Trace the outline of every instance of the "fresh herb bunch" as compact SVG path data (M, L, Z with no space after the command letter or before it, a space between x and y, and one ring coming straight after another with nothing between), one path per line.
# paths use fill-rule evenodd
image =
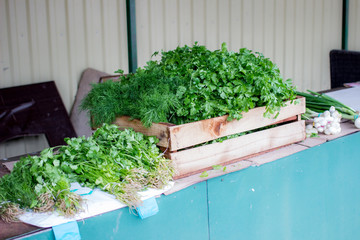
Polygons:
M145 126L150 127L153 122L168 122L168 118L176 111L180 104L178 97L176 96L178 86L182 84L181 81L182 79L176 76L171 78L165 77L164 73L154 61L148 65L152 70L143 69L139 68L135 74L121 77L121 81L109 81L99 84L93 84L92 89L84 99L81 105L81 109L88 110L92 117L91 126L99 126L103 123L110 123L114 121L117 116L126 115L134 118L141 119Z
M176 124L181 124L229 114L228 120L242 118L242 113L259 106L266 106L264 117L270 117L277 114L284 104L284 100L294 100L296 95L290 79L284 82L276 65L259 53L255 53L243 47L239 52L228 51L225 42L220 50L211 51L196 43L191 47L185 46L161 53L161 61L149 61L144 68L138 68L135 74L120 77L120 82L110 82L93 85L92 89L82 102L81 109L89 111L92 118L92 125L98 125L104 122L109 123L114 121L116 116L125 115L140 119L147 128L154 122L168 122Z
M116 125L108 125L104 124L101 128L98 128L92 136L86 139L85 137L66 139L67 145L60 148L59 152L62 157L60 168L67 173L72 182L76 181L85 185L91 188L97 187L107 191L114 195L121 201L130 206L140 204L140 199L136 193L141 190L148 187L161 188L171 180L174 170L171 164L171 160L164 158L156 146L158 139L155 137L149 137L142 134L131 129L126 129L123 131L119 131Z
M80 196L70 191L70 182L78 182L83 185L93 188L99 188L115 195L117 199L130 206L135 206L141 202L137 192L149 187L156 188L161 188L171 180L174 173L174 169L170 160L163 157L156 146L157 138L143 135L130 129L119 131L116 125L104 125L98 128L92 136L88 138L82 137L65 139L67 145L62 146L53 153L53 148L48 148L42 151L40 156L29 156L21 159L15 166L11 174L3 176L0 180L0 218L6 221L14 221L16 216L21 213L21 209L31 209L42 212L55 210L66 216L71 216L82 210L81 205L82 200Z
M53 155L53 148L47 148L41 152L40 156L28 156L23 158L14 165L14 169L10 174L3 176L0 180L0 218L7 222L15 221L17 215L21 213L23 209L32 209L36 212L44 212L56 209L62 214L66 216L70 216L81 210L81 198L76 194L70 192L70 182L66 175L62 170L58 168L59 164L58 156Z

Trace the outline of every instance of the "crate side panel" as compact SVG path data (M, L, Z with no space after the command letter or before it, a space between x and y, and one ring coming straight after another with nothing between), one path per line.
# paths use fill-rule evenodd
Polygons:
M288 101L286 106L282 108L277 118L266 118L262 116L265 111L265 107L260 107L249 110L249 112L243 114L243 118L239 120L227 121L227 116L223 116L190 123L169 127L169 133L171 140L170 150L175 150L182 149L202 143L210 141L217 138L255 129L266 126L272 125L305 112L305 98L299 98L299 104L291 104Z
M198 172L203 169L216 165L225 163L232 160L245 157L252 154L258 153L304 140L305 138L305 121L296 121L298 122L289 123L284 125L261 131L246 135L233 139L228 140L221 143L217 143L195 148L185 150L169 154L169 156L176 164L178 172L178 176L188 174L192 172Z

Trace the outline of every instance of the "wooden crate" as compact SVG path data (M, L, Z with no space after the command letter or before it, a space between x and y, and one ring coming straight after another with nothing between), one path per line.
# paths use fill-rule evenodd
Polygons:
M287 102L285 107L281 108L280 113L276 119L262 117L266 107L260 107L252 109L248 112L243 114L243 118L239 120L227 121L227 116L223 116L195 122L180 125L176 125L167 123L153 123L150 128L145 128L139 120L131 120L126 116L118 117L115 122L121 129L130 128L150 136L155 136L160 139L158 146L165 151L165 156L174 161L177 169L177 174L174 178L180 178L203 171L210 169L215 165L222 165L243 159L252 155L304 140L306 136L305 131L305 121L301 120L301 114L305 112L305 98L299 96L297 104L291 104ZM235 138L216 143L196 147L198 145L225 136L257 129L276 124L276 127L261 130Z

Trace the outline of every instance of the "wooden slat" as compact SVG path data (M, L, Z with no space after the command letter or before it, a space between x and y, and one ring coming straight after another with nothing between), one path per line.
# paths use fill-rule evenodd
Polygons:
M188 175L190 173L198 172L214 165L224 164L231 160L238 159L253 154L258 153L286 145L304 140L305 138L305 121L302 120L265 130L246 135L219 143L184 150L168 154L168 157L173 160L177 168L177 176L178 178L184 175Z
M243 114L243 118L239 120L227 121L227 115L215 118L179 125L163 123L153 123L150 129L145 128L139 120L128 121L131 119L126 116L118 117L114 123L118 125L121 129L132 128L136 131L152 136L157 136L160 140L157 146L169 148L169 151L173 151L185 148L226 136L259 128L287 121L295 121L297 116L305 112L305 98L301 97L298 104L291 104L287 101L287 106L282 108L279 115L276 119L272 118L264 118L265 107L260 107L252 109L248 112Z
M300 103L295 105L288 102L286 107L282 108L279 115L276 119L263 117L263 113L265 112L265 107L260 107L249 110L249 112L243 114L243 118L239 120L227 121L227 115L215 118L194 122L186 124L169 127L170 140L170 150L176 150L210 141L217 138L230 135L255 129L271 125L294 116L305 112L305 98L299 98Z
M158 144L157 145L161 147L168 147L168 137L169 139L168 130L168 126L172 126L172 124L162 123L157 124L155 123L149 128L144 127L140 120L134 119L135 120L130 120L131 118L127 116L123 116L117 118L114 123L118 125L120 129L133 128L135 131L140 132L146 135L151 136L156 136L160 140Z

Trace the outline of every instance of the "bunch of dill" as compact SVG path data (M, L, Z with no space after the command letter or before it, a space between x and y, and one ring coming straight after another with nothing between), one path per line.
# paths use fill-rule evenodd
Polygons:
M119 81L109 81L99 84L93 84L92 89L89 93L83 100L81 106L81 110L89 110L91 118L91 123L92 127L99 126L103 123L110 123L114 121L117 116L130 116L133 118L140 119L145 126L149 127L154 122L171 122L171 117L179 106L180 102L176 95L181 79L175 76L170 78L165 76L163 71L158 67L154 67L150 70L146 69L139 69L134 75L121 76Z

